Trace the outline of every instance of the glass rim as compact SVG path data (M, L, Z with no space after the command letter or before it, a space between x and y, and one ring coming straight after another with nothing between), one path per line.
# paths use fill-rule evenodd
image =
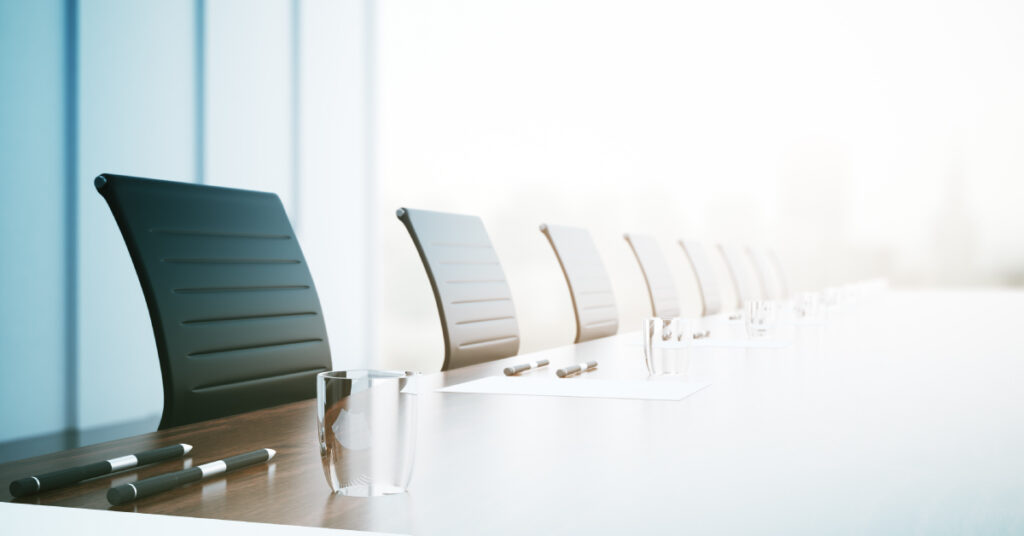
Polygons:
M409 378L420 373L412 371L387 370L371 369L347 369L345 370L336 370L324 371L317 374L317 379L348 380L372 379L376 380Z

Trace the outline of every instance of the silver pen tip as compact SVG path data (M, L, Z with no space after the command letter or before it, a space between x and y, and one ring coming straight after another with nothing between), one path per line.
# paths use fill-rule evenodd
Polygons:
M268 452L268 461L273 458L276 454L276 451L273 449L266 448L268 449L264 449Z
M183 448L183 455L188 455L186 454L190 453L194 446L187 444L182 443L184 444L181 444Z

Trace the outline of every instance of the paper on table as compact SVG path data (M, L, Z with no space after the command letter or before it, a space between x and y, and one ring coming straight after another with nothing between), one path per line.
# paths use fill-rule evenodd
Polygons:
M144 534L148 536L197 536L233 534L244 534L248 536L275 536L286 535L307 536L382 535L386 533L258 523L137 513L0 502L0 517L5 534L48 534L65 533L77 536L108 536L112 534Z
M772 339L768 338L760 339L721 339L707 338L705 339L696 339L691 342L679 343L674 347L723 347L746 348L783 348L791 345L793 341L788 339Z
M769 338L759 339L741 339L719 338L703 338L685 342L671 341L657 342L656 346L662 348L693 348L706 347L741 348L784 348L792 345L793 340L789 339L773 339ZM642 342L638 336L637 340L632 340L627 344L630 346L643 346Z
M554 396L651 400L680 400L710 385L704 382L590 379L584 378L532 378L497 376L491 376L442 388L441 392L456 393L499 394L543 396Z
M823 319L807 318L800 318L798 319L792 320L792 324L802 326L823 326L828 323Z

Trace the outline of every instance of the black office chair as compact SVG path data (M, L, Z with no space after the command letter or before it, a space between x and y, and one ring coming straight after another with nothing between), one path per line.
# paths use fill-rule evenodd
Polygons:
M275 194L104 174L95 179L95 186L107 202L124 237L148 305L160 361L164 392L164 408L161 429L315 397L315 374L330 368L331 360L321 308L310 273L281 202Z
M480 217L402 208L396 214L406 227L418 251L433 289L442 326L445 344L445 355L442 371L517 355L520 340L511 293L500 263Z

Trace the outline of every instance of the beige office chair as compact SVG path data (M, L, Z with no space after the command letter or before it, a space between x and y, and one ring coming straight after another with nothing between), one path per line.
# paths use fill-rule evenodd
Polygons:
M790 289L787 276L778 256L774 249L767 249L766 253L769 263L774 269L776 277L776 281L781 291L783 297L790 297Z
M785 298L785 290L767 253L764 249L752 246L748 246L746 250L760 284L764 297L773 300L779 300Z
M693 241L679 240L679 243L684 251L696 276L703 303L703 316L718 314L724 310L724 300L721 293L721 288L706 250L701 243Z
M504 273L481 219L474 216L402 208L397 211L397 216L405 225L417 249L432 286L442 326L445 344L445 355L442 371L516 355L520 341L513 300Z
M746 256L742 248L734 246L719 244L718 248L724 259L734 286L739 307L743 307L743 304L747 301L759 299L761 295L756 287L756 283L752 280Z
M654 238L649 235L627 234L623 236L629 244L639 264L647 285L652 307L653 316L664 318L672 318L680 316L681 310L676 290L669 267Z
M608 274L588 231L580 228L542 224L539 229L547 238L552 247L561 267L569 289L576 317L576 343L616 334L618 326L618 313Z

